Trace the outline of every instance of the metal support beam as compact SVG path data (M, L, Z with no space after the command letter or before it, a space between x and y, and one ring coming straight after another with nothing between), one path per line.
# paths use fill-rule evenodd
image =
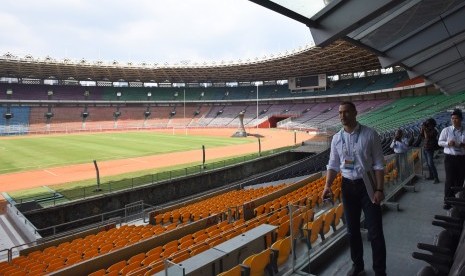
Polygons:
M342 1L330 9L325 12L311 18L316 22L316 27L310 26L310 30L315 43L318 46L323 47L355 30L356 29L401 3L406 0L395 0L391 1L387 0L370 1L360 0L352 0L350 1Z

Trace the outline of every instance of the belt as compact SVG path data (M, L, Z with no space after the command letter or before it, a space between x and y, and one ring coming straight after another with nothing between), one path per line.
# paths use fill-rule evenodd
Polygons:
M365 183L363 182L363 178L355 179L352 180L352 179L347 178L343 177L343 181L353 184L361 184Z

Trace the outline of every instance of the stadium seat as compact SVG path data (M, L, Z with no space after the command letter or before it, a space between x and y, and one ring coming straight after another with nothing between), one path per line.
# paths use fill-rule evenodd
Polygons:
M309 222L305 225L303 229L305 234L306 234L307 239L306 239L308 247L311 248L312 243L313 243L318 239L318 235L321 235L321 233L323 222L323 217L324 216L320 215L311 222Z
M244 268L240 265L237 265L232 268L228 270L218 274L217 276L245 276L243 272Z
M177 245L173 245L173 246L165 248L161 254L160 254L163 258L167 258L172 254L178 251L178 247Z
M141 267L141 265L140 261L135 261L131 263L129 263L119 271L119 275L126 275L130 272L136 269Z
M276 274L278 271L278 267L284 264L288 259L291 252L291 238L290 236L283 239L277 241L270 247L273 251L273 267Z
M107 268L106 272L109 273L113 271L117 271L119 273L120 270L125 267L127 263L126 260L121 260L123 261L120 261L116 263L115 263L109 267Z
M104 244L99 247L99 254L103 254L107 253L112 250L114 246L113 245L112 243L106 243L108 244Z
M167 250L165 249L171 247L176 247L180 244L178 244L178 240L174 240L172 241L171 241L162 246L163 250Z
M183 250L188 248L194 244L194 240L192 239L188 239L190 240L187 240L182 243L178 246L179 248L179 250Z
M178 243L181 244L186 241L191 240L193 240L192 235L193 234L188 234L182 237L183 238L178 239Z
M279 240L285 238L289 233L290 227L290 223L288 219L287 221L280 223L277 230L276 231L276 235L275 240Z
M88 276L102 276L106 274L106 270L105 269L102 269L98 270L89 274Z
M242 263L243 265L248 267L250 270L250 276L261 276L265 275L265 269L267 269L269 273L269 275L273 275L270 264L271 258L271 250L272 249L268 248L257 254L252 255L246 258Z
M323 216L323 221L322 234L323 234L322 238L324 239L324 235L325 235L329 232L331 228L334 224L335 214L335 208L333 207L325 212L322 216Z
M208 244L198 244L200 245L196 245L193 247L191 249L190 255L193 256L198 254L209 249L210 248Z
M147 266L154 262L161 260L161 258L160 254L154 254L147 256L141 261L141 265L143 266Z
M145 276L151 276L163 270L164 269L164 265L163 261L162 261L155 263L151 264L151 268L143 275Z
M138 262L139 264L144 258L145 260L146 254L144 253L141 253L137 254L128 259L127 263L130 264L134 262Z
M176 253L174 255L170 256L171 261L175 263L179 263L191 257L191 256L188 250L184 250Z
M214 239L210 241L208 241L208 245L211 247L213 247L224 242L225 240L226 239L221 236L218 236L220 237Z
M336 228L339 224L341 220L342 220L344 224L344 208L342 203L339 203L336 208L335 213L334 224L334 230L335 232Z
M83 260L92 258L98 255L99 253L97 248L92 248L88 250L87 249L84 253L83 251Z
M72 265L78 263L82 261L82 257L80 255L76 254L68 256L66 261L66 265Z

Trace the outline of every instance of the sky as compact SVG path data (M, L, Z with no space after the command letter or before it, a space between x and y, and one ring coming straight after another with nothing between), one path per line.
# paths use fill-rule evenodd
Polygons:
M115 60L121 63L130 62L137 64L144 62L150 64L191 64L207 62L226 62L259 58L307 47L313 43L309 29L303 24L246 0L82 0L17 0L3 2L0 11L0 56L9 53L21 57L31 54L34 58L44 58L48 56L58 60L64 59L111 62ZM323 0L305 0L314 2L315 12L323 7Z

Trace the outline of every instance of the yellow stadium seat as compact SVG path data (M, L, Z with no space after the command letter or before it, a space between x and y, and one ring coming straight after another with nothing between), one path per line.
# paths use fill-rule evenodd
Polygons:
M141 264L139 260L139 262L135 261L136 262L129 263L119 271L119 275L126 275L131 271L141 267Z
M154 254L149 256L148 256L144 258L145 259L141 261L141 265L143 266L147 266L154 262L158 261L162 259L160 256L160 254Z
M278 267L286 263L288 259L291 252L291 238L290 236L283 239L276 241L271 247L271 248L273 252L273 268L275 273L279 272L278 271Z
M98 270L94 272L89 274L88 276L102 276L106 274L106 270L105 269L101 269L99 270Z
M323 239L323 237L321 233L323 222L323 216L321 215L316 218L315 218L313 222L309 222L304 226L303 230L307 237L307 244L309 248L311 248L311 244L315 242L318 238L318 235L321 235Z
M127 262L129 264L134 263L132 262L136 262L140 263L144 258L145 260L146 254L144 253L140 253L138 254L137 254L131 257Z
M280 223L276 232L276 236L275 240L283 239L284 238L288 235L290 228L290 223L288 219L287 221Z
M241 276L242 274L242 267L239 265L237 265L232 268L217 275L218 276Z
M272 249L268 248L257 254L250 256L244 260L242 264L250 268L250 276L264 276L265 274L265 269L266 269L270 270L269 275L273 275L272 274L270 263L271 255L271 250Z
M339 203L336 208L335 212L334 227L334 231L336 230L337 224L338 226L341 220L342 220L344 224L344 208L342 203Z
M327 211L322 215L323 217L323 225L322 230L323 238L324 240L324 235L326 235L330 230L334 223L335 213L335 208L333 207Z
M126 260L121 260L123 261L120 261L116 263L115 263L109 267L107 268L106 272L109 273L113 271L117 271L119 273L120 270L125 267L127 263Z
M146 253L147 256L155 255L160 256L160 254L163 250L163 247L161 246L157 246L159 247L156 247L152 249L147 252Z

